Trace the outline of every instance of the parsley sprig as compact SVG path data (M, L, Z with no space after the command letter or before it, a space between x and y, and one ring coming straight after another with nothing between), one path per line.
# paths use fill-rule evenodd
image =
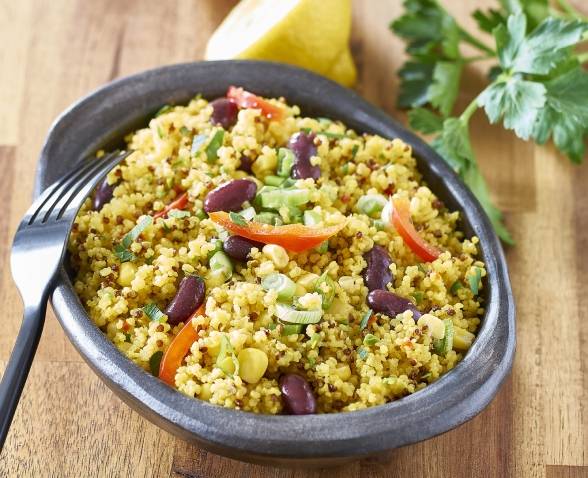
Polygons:
M585 139L588 129L588 74L581 64L588 62L588 53L576 53L575 46L588 39L588 19L573 9L567 0L557 0L557 7L551 7L548 0L499 0L498 8L473 12L473 16L482 31L493 33L494 45L487 44L465 31L437 0L404 0L405 13L391 23L391 29L406 41L409 59L399 71L401 83L398 99L399 106L409 108L409 122L411 127L426 134L436 134L431 145L456 171L477 197L489 216L499 236L507 243L514 242L502 220L502 213L493 203L485 180L480 171L471 144L469 128L470 118L482 107L491 123L499 123L521 138L543 144L552 138L556 147L576 163L580 163L585 155ZM498 63L489 70L489 83L458 116L453 114L465 64L487 59L496 59ZM481 53L475 56L463 56L460 46L467 43Z

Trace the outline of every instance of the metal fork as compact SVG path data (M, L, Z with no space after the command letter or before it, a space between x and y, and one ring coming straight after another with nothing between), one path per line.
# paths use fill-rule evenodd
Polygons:
M66 245L73 222L82 204L99 182L114 166L128 156L131 152L116 152L97 159L82 161L61 179L49 186L27 211L18 228L13 241L11 256L11 267L13 277L24 304L23 321L0 385L0 452L3 446L39 341L44 322L48 298L54 287L66 249Z

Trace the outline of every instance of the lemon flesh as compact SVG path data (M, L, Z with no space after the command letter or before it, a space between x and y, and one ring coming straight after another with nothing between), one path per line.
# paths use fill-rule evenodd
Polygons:
M236 58L241 59L256 59L288 63L308 69L330 78L346 86L352 86L356 79L356 70L349 49L349 39L351 27L351 0L242 0L229 14L210 38L205 53L205 59L212 60Z

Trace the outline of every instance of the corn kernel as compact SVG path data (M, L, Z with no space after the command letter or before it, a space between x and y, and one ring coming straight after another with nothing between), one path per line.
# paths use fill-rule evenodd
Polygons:
M239 375L246 383L254 384L258 382L263 376L268 366L268 359L266 354L261 350L254 348L245 348L239 352L238 358L239 364Z
M204 383L201 385L201 389L199 394L198 397L203 400L208 400L210 399L212 395L211 388L211 384L209 383Z
M118 279L117 281L120 286L126 287L130 286L132 281L136 275L137 269L133 263L129 262L123 262L120 267Z
M476 336L463 328L454 326L453 347L458 350L468 351L472 344L472 343Z
M266 244L262 250L264 255L270 259L279 270L286 267L289 262L289 258L288 254L284 248L278 245L272 244Z
M445 325L443 321L437 317L433 315L429 314L424 314L418 319L417 324L422 329L426 324L427 328L427 332L432 338L436 339L440 339L444 338L445 334Z

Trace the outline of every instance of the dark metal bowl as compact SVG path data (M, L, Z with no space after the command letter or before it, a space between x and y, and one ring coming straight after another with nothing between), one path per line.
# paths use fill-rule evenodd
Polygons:
M122 355L90 319L81 304L64 268L52 297L53 308L67 335L85 360L110 388L134 409L167 431L216 453L247 461L277 464L331 464L381 452L429 438L449 430L470 419L488 405L511 368L515 346L515 308L503 250L485 214L477 201L449 167L430 147L391 118L366 102L352 91L302 69L264 62L228 61L192 63L159 68L113 82L84 98L64 112L52 126L41 154L36 177L35 195L61 176L81 157L88 156L101 148L111 148L120 144L125 134L141 126L163 105L187 103L197 92L209 99L224 95L229 85L238 85L267 97L285 96L290 104L298 104L306 115L325 116L341 120L356 131L374 133L390 138L400 138L412 146L425 181L449 208L459 210L463 218L462 225L467 235L477 235L488 275L484 285L486 312L476 340L462 362L435 383L416 393L388 404L354 412L303 416L267 416L233 410L186 397L144 371Z

